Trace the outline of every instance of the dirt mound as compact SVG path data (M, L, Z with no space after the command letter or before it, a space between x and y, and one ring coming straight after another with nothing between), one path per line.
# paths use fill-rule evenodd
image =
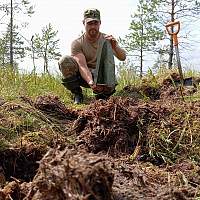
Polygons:
M129 97L133 98L137 100L138 99L142 99L147 97L151 100L155 100L160 99L160 87L153 87L145 84L143 85L142 85L138 87L132 86L133 85L126 86L123 88L123 92L121 93L124 93Z
M86 147L89 152L96 153L100 151L104 151L110 154L114 155L120 153L130 153L133 149L136 144L137 140L138 133L137 124L137 112L130 114L125 106L123 106L123 99L112 98L108 101L97 101L93 104L90 105L87 109L83 111L81 115L81 119L85 118L85 125L81 125L83 130L81 132L77 132L78 136L78 145ZM81 126L76 120L74 126Z
M142 83L138 86L130 85L124 87L119 93L119 95L126 96L133 98L136 100L141 99L158 100L163 99L167 99L171 98L178 99L182 98L182 96L191 96L195 93L197 92L197 87L199 83L200 78L196 78L190 77L184 79L184 87L180 89L181 81L179 74L175 73L173 73L161 81L159 81L159 82L155 80L155 77L151 80L144 79Z
M165 162L173 162L180 158L183 155L189 157L198 154L197 148L198 146L199 138L197 133L200 129L198 121L200 120L200 107L198 102L194 102L189 104L180 100L175 101L172 99L160 101L155 101L147 103L136 101L130 98L111 98L107 101L97 101L91 105L81 113L79 117L73 124L73 129L76 133L77 143L80 149L84 148L89 152L97 153L99 152L103 152L114 157L119 157L123 155L131 155L131 158L145 161L149 161L157 165L159 165ZM195 160L199 158L196 157Z
M112 194L113 174L109 170L105 163L105 158L92 154L78 152L74 150L66 149L62 151L51 149L43 158L40 162L40 166L38 172L34 178L28 193L25 198L25 199L29 200L33 199L42 200L57 200L64 199L79 200L85 199L112 200Z
M142 152L146 152L147 135L147 130L149 125L153 122L158 120L163 117L169 113L168 109L159 105L155 103L154 105L146 103L136 101L130 98L116 98L112 97L107 101L97 101L91 105L81 113L79 118L74 122L73 126L73 130L78 130L76 131L77 137L77 145L81 148L85 148L87 151L95 153L102 151L107 154L115 157L119 157L123 154L132 154L137 146L142 146Z
M57 96L49 95L47 96L38 96L35 101L34 104L34 105L37 109L42 111L46 114L52 117L54 117L61 120L64 119L73 120L77 118L78 116L77 111L68 108L61 102Z
M4 102L4 104L0 106L0 149L11 147L18 147L20 148L26 145L43 146L40 148L52 147L66 143L67 141L66 133L75 119L77 119L78 115L78 111L68 108L55 96L50 95L48 96L41 96L36 98L35 102L31 99L27 97L20 97L18 100L9 102Z

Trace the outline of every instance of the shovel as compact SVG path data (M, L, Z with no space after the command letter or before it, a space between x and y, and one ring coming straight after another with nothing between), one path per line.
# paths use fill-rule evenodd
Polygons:
M177 61L178 67L180 78L180 82L182 86L184 85L184 81L182 69L181 64L179 53L178 45L178 41L177 34L179 33L180 29L180 22L178 21L174 21L176 22L170 22L166 25L166 29L169 35L173 37L174 46L175 48Z

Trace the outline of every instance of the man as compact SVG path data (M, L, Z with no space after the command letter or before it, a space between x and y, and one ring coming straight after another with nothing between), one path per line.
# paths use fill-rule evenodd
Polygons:
M108 35L104 34L99 31L101 23L100 14L99 10L95 9L89 9L84 12L84 17L83 24L85 28L85 33L80 37L72 42L71 47L71 56L64 56L59 60L58 64L63 76L63 84L66 88L70 90L74 96L74 103L78 104L83 102L83 97L82 90L80 86L86 87L90 87L96 95L96 99L106 99L110 97L115 91L115 87L116 83L114 70L115 68L113 55L115 55L119 60L124 61L126 58L126 54L124 50L120 48L116 40L112 35Z

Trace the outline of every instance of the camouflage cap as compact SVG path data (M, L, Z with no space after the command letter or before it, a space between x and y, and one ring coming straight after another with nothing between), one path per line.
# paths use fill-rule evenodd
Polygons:
M93 9L89 9L85 10L84 15L84 19L86 23L94 20L99 21L100 21L100 11L96 9L92 8Z

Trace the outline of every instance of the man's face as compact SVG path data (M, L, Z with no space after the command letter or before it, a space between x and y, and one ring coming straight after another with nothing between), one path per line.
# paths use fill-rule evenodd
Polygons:
M100 24L101 24L100 21L94 20L89 22L84 22L86 33L92 38L98 37L97 36L99 32Z

